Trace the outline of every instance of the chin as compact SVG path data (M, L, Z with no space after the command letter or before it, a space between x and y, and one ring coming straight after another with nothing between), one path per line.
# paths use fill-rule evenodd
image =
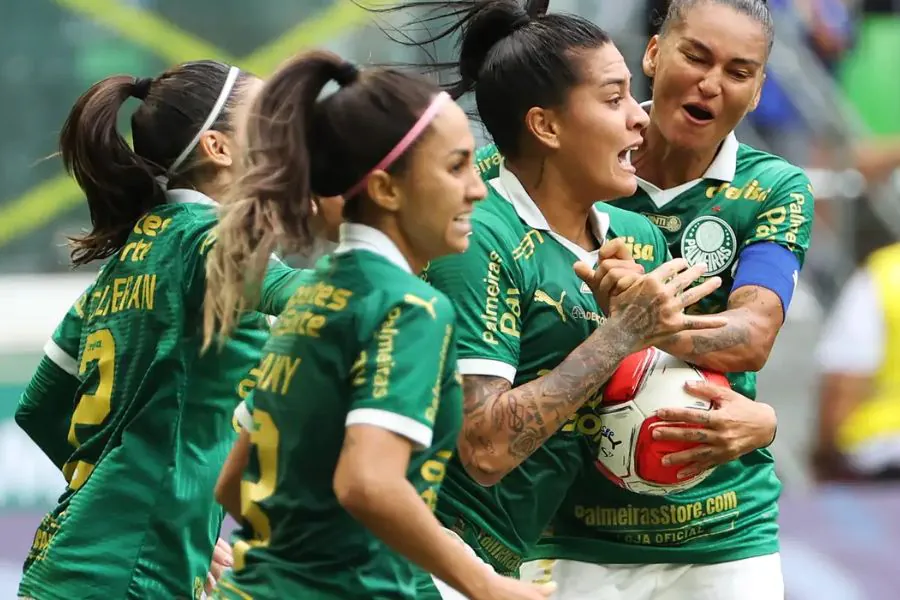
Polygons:
M637 177L633 175L625 177L620 177L616 187L613 191L613 194L610 199L614 199L632 196L636 192L638 187L637 182Z
M695 151L701 151L715 144L717 130L713 127L708 127L700 130L690 125L686 125L675 130L671 136L667 136L668 143L680 149Z
M457 254L464 253L469 247L469 234L461 237L455 237L449 240L447 252L449 254Z

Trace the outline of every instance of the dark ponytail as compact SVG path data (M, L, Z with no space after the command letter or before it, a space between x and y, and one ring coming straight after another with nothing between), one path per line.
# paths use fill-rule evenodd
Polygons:
M271 254L276 247L289 252L310 250L313 240L311 229L315 198L342 195L355 186L403 138L439 89L429 81L388 69L360 70L331 52L318 51L301 54L281 67L266 83L251 107L246 127L248 149L244 174L222 206L217 242L207 261L207 286L205 306L205 346L209 345L216 334L229 334L241 312L252 306ZM360 215L365 191L346 199L345 218L352 220ZM319 101L325 86L332 80L341 86L338 91ZM406 168L405 154L387 170L397 173Z
M87 197L92 227L90 232L81 237L72 238L72 261L76 266L113 255L122 247L136 221L148 210L165 201L163 192L153 177L160 172L133 151L117 129L118 112L126 100L133 95L136 79L125 75L109 77L95 84L75 103L62 129L59 145L65 170L73 176Z
M417 1L395 6L369 9L376 12L406 11L411 8L427 9L417 24L445 23L449 19L452 23L428 38L411 42L391 35L398 43L425 48L444 38L458 35L459 54L455 60L421 65L431 70L454 69L460 78L447 88L456 98L474 89L478 115L503 155L514 159L520 154L525 116L533 106L551 107L563 104L570 89L582 80L583 72L579 52L600 47L610 42L608 35L595 24L579 16L562 14L546 14L550 0L459 0L455 1Z
M215 174L206 172L195 148L178 161L205 124L222 92L226 90L226 101L209 128L228 132L239 89L252 76L241 72L232 88L226 89L231 66L215 61L195 61L179 65L154 78L136 78L125 75L112 76L96 83L76 101L63 127L60 137L60 151L65 168L75 179L84 192L89 206L92 228L86 235L72 239L72 262L77 266L108 257L121 250L138 219L148 211L166 201L163 185L171 187L189 186ZM134 143L134 151L117 129L119 111L130 96L140 100L141 104L130 117Z

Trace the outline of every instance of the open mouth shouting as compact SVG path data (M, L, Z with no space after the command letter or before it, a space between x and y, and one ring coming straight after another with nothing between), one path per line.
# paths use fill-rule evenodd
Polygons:
M631 153L639 148L640 143L629 146L618 154L618 159L620 167L627 171L633 173L637 171L631 162Z
M682 108L687 120L696 125L705 125L710 123L714 120L715 115L709 106L701 103L689 103L682 106Z

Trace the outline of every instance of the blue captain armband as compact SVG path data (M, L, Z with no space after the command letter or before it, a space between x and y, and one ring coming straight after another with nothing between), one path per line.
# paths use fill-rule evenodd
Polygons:
M732 291L744 286L751 285L762 287L775 293L781 300L784 315L787 311L796 287L800 267L799 260L790 250L775 242L759 242L746 247L740 253Z

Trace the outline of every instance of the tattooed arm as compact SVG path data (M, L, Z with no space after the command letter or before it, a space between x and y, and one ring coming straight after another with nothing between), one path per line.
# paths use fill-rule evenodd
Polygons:
M624 358L641 347L639 340L609 320L549 373L514 389L509 381L501 377L471 375L464 377L464 425L458 441L459 456L467 472L482 485L493 485L524 460L562 426L581 405L594 396Z
M716 277L683 293L679 293L703 274L703 268L688 268L685 261L677 259L636 280L627 290L619 294L611 301L610 318L550 372L514 389L508 381L500 377L464 376L464 425L458 441L459 456L469 475L483 485L493 485L523 461L561 427L580 406L594 396L624 358L635 351L653 345L674 331L721 327L725 321L718 317L690 317L683 314L683 308L714 291L721 283ZM599 282L593 279L595 271L578 262L575 272L595 291Z
M777 335L783 323L783 314L781 301L775 293L763 287L748 285L733 291L729 297L727 310L718 314L728 319L728 324L720 329L705 331L688 331L677 334L659 345L660 349L699 366L723 372L759 371L766 363Z

